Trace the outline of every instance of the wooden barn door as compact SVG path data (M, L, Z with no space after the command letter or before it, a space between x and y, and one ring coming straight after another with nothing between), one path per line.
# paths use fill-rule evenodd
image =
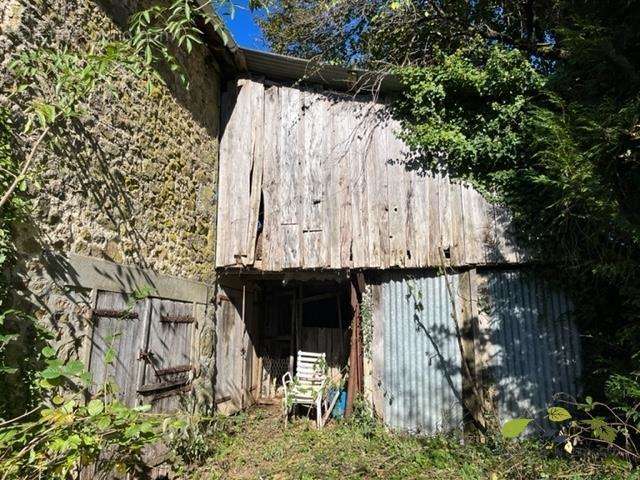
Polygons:
M160 412L166 412L178 410L180 406L180 394L190 391L194 368L191 348L195 321L193 304L182 302L152 298L147 301L151 304L151 314L147 328L146 343L139 353L139 357L143 364L138 392L142 395L145 403L152 403L153 411Z
M154 412L170 412L180 408L180 394L189 391L193 374L192 348L195 324L194 307L191 303L151 298L136 301L125 294L101 291L97 293L89 367L95 384L99 386L109 382L116 386L116 395L125 405L151 404Z
M89 369L92 374L94 386L98 388L108 383L115 385L115 395L120 401L129 406L135 406L137 401L137 392L139 385L139 371L136 360L145 336L144 324L149 312L149 302L135 302L126 295L119 293L102 291L98 293L94 310L92 342L89 364Z
M246 288L220 284L217 299L216 328L216 366L215 399L218 410L224 414L230 414L238 411L252 404L257 393L257 361L254 344L256 327L254 301L254 292Z

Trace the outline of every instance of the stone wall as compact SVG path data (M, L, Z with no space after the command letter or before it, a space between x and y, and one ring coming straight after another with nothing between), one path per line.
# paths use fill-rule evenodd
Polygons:
M191 84L187 91L175 79L166 76L168 87L160 87L149 96L144 82L130 75L123 75L114 86L114 91L99 89L87 107L88 112L69 135L65 147L55 154L47 151L39 165L41 186L33 192L36 201L31 223L22 236L36 238L21 243L22 252L36 257L44 250L75 253L153 269L161 273L208 282L213 278L215 202L214 190L217 160L219 109L219 75L214 58L203 46L184 59ZM91 40L101 38L118 38L131 8L125 9L127 2L97 3L91 0L55 0L41 3L22 0L10 0L1 7L2 31L0 35L0 90L5 90L11 77L5 69L13 54L37 45L58 48L85 49Z
M86 112L65 135L62 143L41 152L35 170L38 181L29 188L33 209L27 221L15 226L17 261L12 272L16 296L32 306L36 316L52 329L62 352L77 355L89 332L92 290L79 279L74 286L67 280L74 277L72 266L67 260L71 254L97 258L170 276L211 284L215 276L214 266L216 186L218 147L220 70L208 46L196 46L191 54L182 56L190 82L190 89L185 89L170 72L160 71L167 84L148 94L145 82L124 72L110 88L99 88L85 106ZM127 19L139 2L123 0L3 0L0 5L0 104L5 103L13 81L8 66L14 54L37 47L85 49L96 39L119 39L125 31ZM136 288L124 276L116 280L126 292ZM14 108L15 117L22 115L20 109Z

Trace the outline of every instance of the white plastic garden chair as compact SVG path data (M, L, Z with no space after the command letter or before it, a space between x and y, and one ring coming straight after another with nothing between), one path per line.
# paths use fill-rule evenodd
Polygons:
M322 413L322 407L325 387L327 382L326 365L326 354L310 352L298 351L297 358L297 366L295 379L293 379L290 372L284 374L282 380L284 391L284 398L283 402L285 421L286 422L294 405L297 404L316 408L316 424L319 429L323 426Z

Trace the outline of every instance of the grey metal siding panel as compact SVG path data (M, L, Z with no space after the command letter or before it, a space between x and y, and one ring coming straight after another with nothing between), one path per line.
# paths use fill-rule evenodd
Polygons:
M502 422L512 418L533 415L542 411L552 402L554 395L561 393L577 395L579 391L579 378L581 370L580 350L578 333L570 317L571 303L563 293L553 290L545 283L529 274L519 271L491 271L480 274L485 286L478 295L485 298L482 314L489 316L489 332L484 333L489 343L489 375L494 381L499 416Z
M456 337L456 329L451 313L451 305L444 277L424 272L412 275L406 272L386 272L381 281L381 307L383 314L384 357L383 361L384 419L388 426L400 430L428 434L459 428L462 422L462 407L460 399L462 388L461 359ZM458 277L452 274L449 278L454 292L458 290Z

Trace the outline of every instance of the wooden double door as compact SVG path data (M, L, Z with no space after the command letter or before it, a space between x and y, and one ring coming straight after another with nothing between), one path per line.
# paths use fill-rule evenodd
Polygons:
M93 325L89 358L89 368L93 378L93 390L107 389L126 405L132 406L149 402L155 412L170 412L179 409L186 393L190 391L195 369L194 339L196 332L196 317L204 307L191 303L150 297L136 300L133 296L114 292L98 291L93 312Z

